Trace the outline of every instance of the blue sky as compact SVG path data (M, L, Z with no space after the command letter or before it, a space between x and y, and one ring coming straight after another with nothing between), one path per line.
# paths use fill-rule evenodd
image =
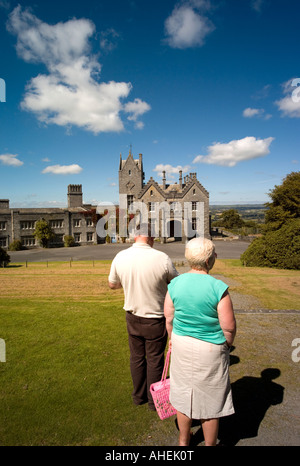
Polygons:
M162 170L166 170L168 182L178 181L178 171L182 168L184 174L196 172L199 180L209 192L211 204L265 203L269 200L268 192L290 172L299 170L300 114L299 23L300 5L297 0L107 0L78 0L26 1L0 0L0 125L0 199L10 199L11 207L65 206L67 202L67 184L83 184L84 203L118 202L118 168L120 152L125 159L132 144L132 153L137 159L142 152L146 182L152 176L160 183Z

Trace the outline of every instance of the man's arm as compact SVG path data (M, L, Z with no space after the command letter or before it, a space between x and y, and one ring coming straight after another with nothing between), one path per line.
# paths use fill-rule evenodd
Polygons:
M117 289L122 288L122 284L121 284L119 276L116 269L116 263L115 258L112 262L110 272L108 278L108 284L109 288L113 289Z
M113 289L117 289L122 288L122 287L121 283L116 283L108 282L109 288Z

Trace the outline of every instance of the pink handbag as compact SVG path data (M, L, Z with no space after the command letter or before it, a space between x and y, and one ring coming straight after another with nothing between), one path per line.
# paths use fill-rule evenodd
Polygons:
M161 381L151 384L150 388L150 392L152 396L158 415L162 421L163 420L171 416L176 414L176 411L171 404L169 400L170 386L170 380L167 376L169 364L169 360L171 352L170 348L167 353Z

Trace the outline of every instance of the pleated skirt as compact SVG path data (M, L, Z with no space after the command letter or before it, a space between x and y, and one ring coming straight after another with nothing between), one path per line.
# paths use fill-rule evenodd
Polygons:
M178 336L172 332L172 347L170 369L170 401L174 408L178 411L193 419L207 419L223 417L234 413L229 374L229 350L226 344L218 345L187 336Z

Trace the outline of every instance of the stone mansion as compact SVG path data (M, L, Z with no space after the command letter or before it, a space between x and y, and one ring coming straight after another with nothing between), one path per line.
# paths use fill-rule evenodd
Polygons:
M196 213L199 205L201 205L201 231L204 236L210 238L209 213L209 194L197 179L196 172L183 177L179 170L179 181L173 184L166 184L166 172L162 172L162 184L159 184L151 177L145 185L144 180L142 153L138 159L134 159L131 150L125 161L120 154L119 169L119 186L120 206L125 204L125 208L130 209L139 203L147 209L149 220L153 222L153 211L161 205L169 206L168 217L166 222L167 232L163 236L159 221L156 231L158 237L171 238L184 241L195 234L196 226ZM69 184L67 194L68 202L66 208L9 208L9 199L0 199L0 247L7 249L14 240L21 240L23 247L30 248L39 246L34 236L35 222L43 218L48 222L55 235L51 247L58 247L63 245L65 235L73 236L76 244L81 245L96 244L104 240L97 235L96 226L96 216L97 206L83 203L82 185ZM183 228L183 222L189 222L189 229ZM186 216L187 205L190 210ZM159 212L160 220L162 214Z

